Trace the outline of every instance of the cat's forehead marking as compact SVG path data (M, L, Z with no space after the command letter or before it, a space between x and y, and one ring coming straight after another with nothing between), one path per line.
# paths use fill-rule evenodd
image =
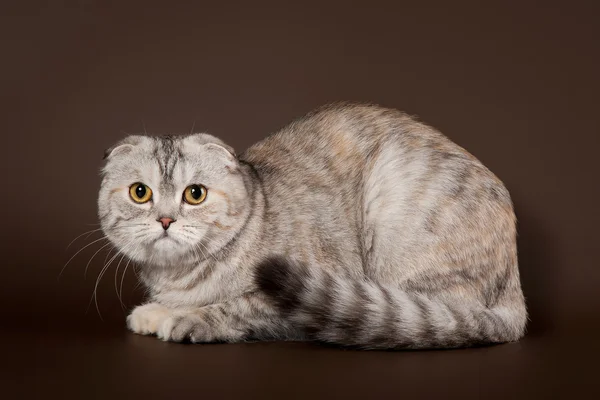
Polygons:
M161 176L169 180L173 179L173 173L178 162L183 156L176 140L173 136L163 136L155 138L155 147L153 153L154 158L158 164Z

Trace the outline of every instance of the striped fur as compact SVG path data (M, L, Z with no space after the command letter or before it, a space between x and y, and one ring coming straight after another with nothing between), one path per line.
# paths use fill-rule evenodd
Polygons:
M297 328L305 332L310 339L341 345L369 349L394 349L453 348L518 340L522 336L525 321L523 309L512 309L510 303L489 308L467 299L445 295L429 296L417 291L409 291L396 287L377 283L368 279L353 279L346 276L333 274L329 271L298 265L282 258L272 258L262 263L257 270L257 281L262 290L271 298L283 315Z

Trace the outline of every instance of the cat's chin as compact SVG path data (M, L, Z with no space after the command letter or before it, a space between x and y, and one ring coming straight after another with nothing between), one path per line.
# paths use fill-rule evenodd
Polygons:
M151 259L160 264L169 264L176 260L180 260L189 254L189 248L173 237L168 236L164 236L152 243L150 252L151 254Z

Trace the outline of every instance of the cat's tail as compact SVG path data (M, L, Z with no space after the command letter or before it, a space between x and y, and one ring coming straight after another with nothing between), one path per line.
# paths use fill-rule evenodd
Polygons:
M516 341L523 336L527 317L520 289L516 299L506 305L497 305L491 308L465 300L441 296L428 296L418 293L410 293L397 288L387 287L366 279L356 279L335 275L322 269L305 267L281 258L273 258L259 265L256 274L256 283L289 322L315 340L346 346L354 346L366 349L435 348L465 347L480 344Z

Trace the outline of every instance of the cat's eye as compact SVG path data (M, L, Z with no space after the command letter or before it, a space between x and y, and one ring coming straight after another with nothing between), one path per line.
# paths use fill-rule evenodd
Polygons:
M201 203L206 199L207 191L205 187L201 185L190 185L184 190L183 198L185 202L191 205L197 205Z
M147 185L138 182L131 185L129 190L130 196L135 203L142 204L147 202L152 199L152 191Z

